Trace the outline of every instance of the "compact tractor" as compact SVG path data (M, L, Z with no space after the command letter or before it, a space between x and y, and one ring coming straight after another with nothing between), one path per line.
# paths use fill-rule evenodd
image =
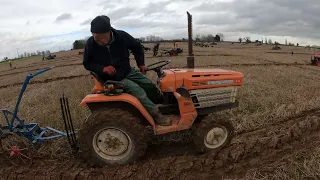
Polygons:
M148 136L146 126L152 126L155 135L185 130L195 126L194 137L194 141L201 152L209 152L218 151L229 143L233 135L233 126L229 120L220 119L215 119L214 112L230 109L238 106L238 102L236 98L238 87L242 85L243 79L243 73L220 69L196 69L192 68L180 69L162 69L171 61L161 61L147 67L149 71L152 70L156 72L158 77L158 84L163 95L159 110L164 114L170 116L172 123L170 126L159 126L135 96L123 92L123 85L121 82L109 81L104 82L98 75L92 72L93 77L95 84L91 94L87 95L81 102L81 106L87 105L92 113L85 122L79 132L78 146L82 154L89 164L97 164L120 165L134 162L145 153L147 146L147 142Z
M276 46L275 44L272 48L272 50L281 50L281 47L276 44Z
M88 164L97 165L120 165L132 163L144 155L147 148L147 143L149 136L147 132L147 126L152 127L154 135L170 133L189 129L193 130L194 141L200 152L217 152L222 148L228 145L233 137L234 131L232 123L228 120L220 117L212 113L237 107L239 102L236 99L238 87L243 84L243 73L221 69L210 69L194 68L194 59L192 51L192 36L190 24L191 15L188 12L189 28L189 55L187 59L188 68L182 69L166 69L164 68L171 60L161 61L147 66L147 71L155 71L157 75L157 84L162 93L162 97L160 102L158 102L160 112L165 115L169 116L172 122L171 126L163 126L156 124L154 120L137 98L123 91L123 83L116 81L108 81L104 82L96 73L90 72L95 84L91 94L87 95L82 101L80 105L89 107L92 113L83 124L79 131L78 144L81 154Z
M311 59L311 65L320 66L320 54L316 54L312 56Z
M183 52L183 49L179 47L174 47L176 48L173 48L169 50L162 50L162 52L160 54L161 57L163 54L167 54L169 56L179 56L177 55Z
M52 55L51 53L47 56L43 55L42 61L47 60L52 60L56 58L56 55Z

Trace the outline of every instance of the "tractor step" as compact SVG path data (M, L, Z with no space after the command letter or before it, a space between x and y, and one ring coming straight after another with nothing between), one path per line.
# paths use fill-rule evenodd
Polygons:
M176 104L160 104L159 103L158 108L162 115L163 114L179 114L180 110L179 112L179 106Z
M172 123L170 126L166 126L158 125L155 126L156 134L163 134L165 133L177 131L179 127L178 124L180 120L180 116L174 115L170 115L169 117Z

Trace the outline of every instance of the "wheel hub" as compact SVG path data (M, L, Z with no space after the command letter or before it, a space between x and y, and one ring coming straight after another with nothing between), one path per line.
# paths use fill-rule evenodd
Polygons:
M228 136L228 132L226 128L222 127L215 127L208 132L206 137L205 138L205 145L210 148L217 148L223 144L226 140Z
M125 135L121 133L122 134L115 134L113 132L106 134L106 138L103 140L98 139L104 144L105 148L105 152L106 151L108 155L119 155L126 151L128 144L128 140L125 136Z
M109 129L105 129L101 130L95 135L93 143L95 151L101 156L109 159L111 158L112 159L118 156L122 156L128 151L131 144L131 142L126 133L118 129L108 128Z

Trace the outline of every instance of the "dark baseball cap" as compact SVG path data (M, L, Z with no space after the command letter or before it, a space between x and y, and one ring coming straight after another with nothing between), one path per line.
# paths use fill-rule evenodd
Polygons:
M110 32L111 30L110 18L109 17L104 15L102 15L95 17L91 22L91 32L94 33L103 33Z

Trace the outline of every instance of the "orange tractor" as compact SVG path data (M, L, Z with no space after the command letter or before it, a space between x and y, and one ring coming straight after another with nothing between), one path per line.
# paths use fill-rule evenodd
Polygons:
M92 94L86 96L81 102L81 106L87 105L92 113L83 125L79 133L79 146L83 156L89 164L97 164L120 165L134 162L146 152L148 135L146 130L146 126L152 126L155 135L163 134L188 129L195 126L194 140L200 151L207 152L218 151L229 143L233 135L233 127L230 121L216 118L210 115L215 112L233 108L238 106L238 101L236 101L237 89L242 85L243 79L243 73L220 69L162 69L171 61L162 61L148 66L148 70L153 70L157 72L158 78L158 84L163 94L163 100L159 108L162 113L168 115L173 123L169 126L163 126L157 125L151 116L137 98L122 91L123 83L111 81L103 82L95 73L91 72L95 83Z
M120 165L132 163L136 161L145 154L148 144L148 127L152 127L154 135L166 134L183 130L192 129L194 141L200 152L217 152L222 148L229 144L234 134L234 128L232 124L228 119L220 118L212 113L237 107L239 103L236 99L238 87L243 84L243 73L220 69L200 69L194 68L194 59L192 51L191 15L188 12L189 28L189 55L187 59L188 68L182 69L167 69L163 68L171 61L161 61L147 66L148 71L155 71L157 74L157 84L162 93L161 101L158 104L159 111L164 115L169 116L172 122L171 126L163 126L156 124L152 117L137 98L123 91L123 83L115 81L108 81L104 82L96 73L90 72L95 83L92 93L86 96L79 105L83 106L87 105L92 113L86 120L79 131L78 146L81 154L88 164L95 165Z

